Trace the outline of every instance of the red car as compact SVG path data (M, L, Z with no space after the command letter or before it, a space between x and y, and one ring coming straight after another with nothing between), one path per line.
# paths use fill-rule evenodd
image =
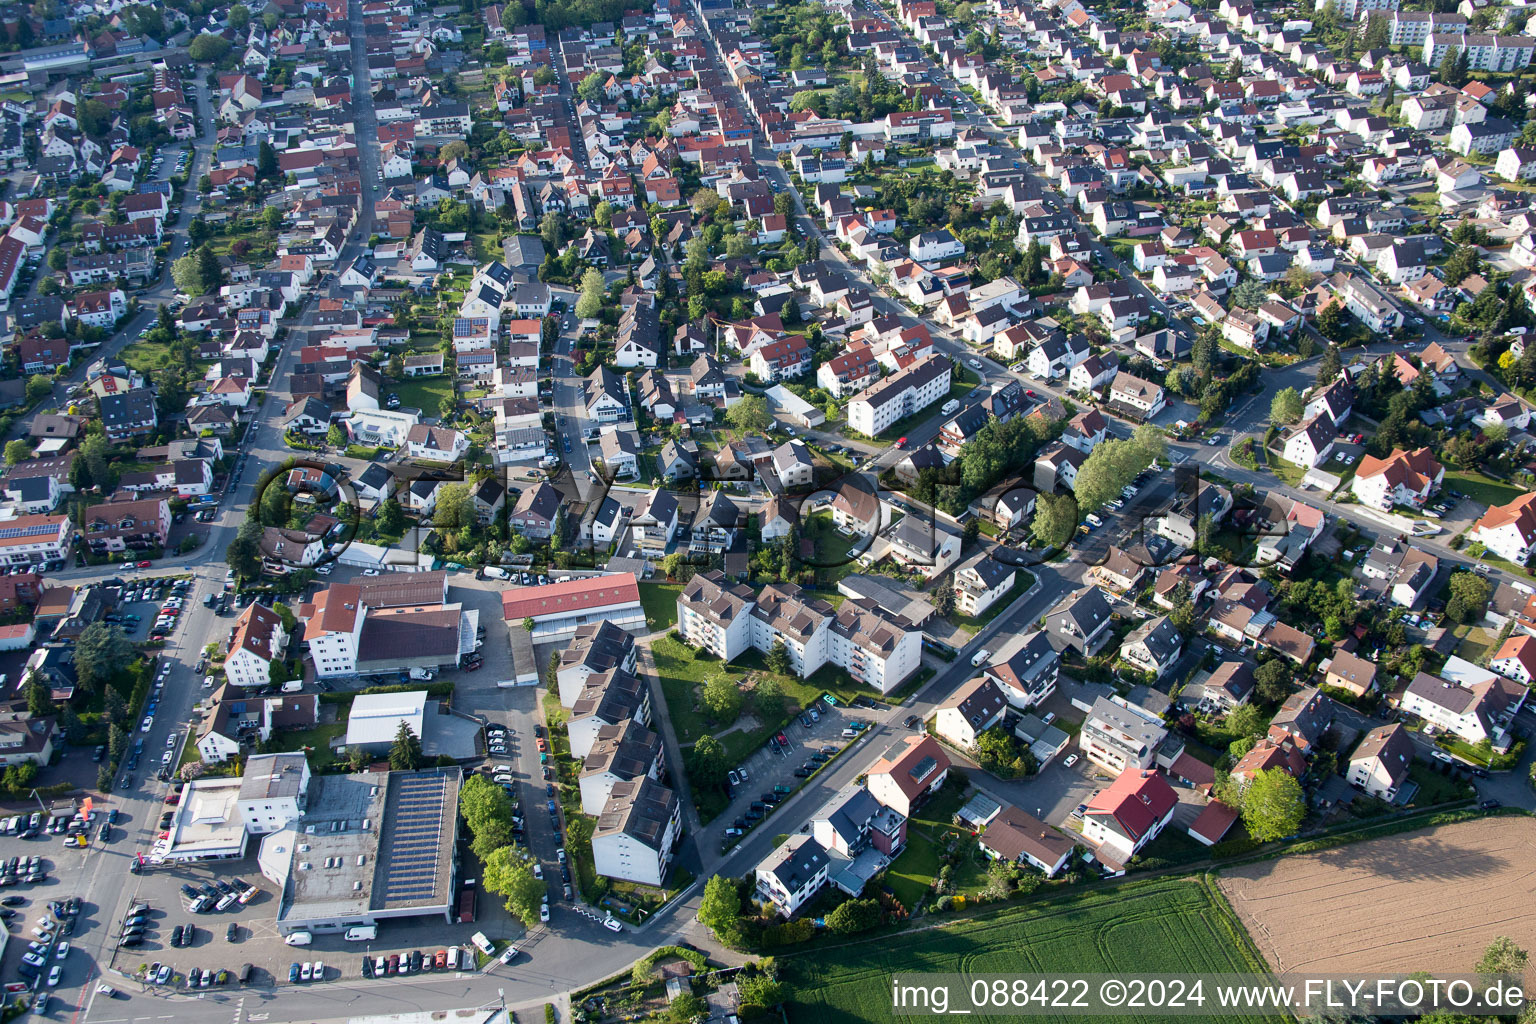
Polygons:
M895 442L895 447L898 449L904 449L909 441L904 435Z
M776 737L777 740L781 746L788 747L788 741L786 736L783 732L779 732Z
M1035 397L1035 392L1032 390L1026 389L1025 393L1027 397L1031 397L1031 398Z
M151 568L152 564L150 560L142 560L137 563L137 567L141 569L146 569Z

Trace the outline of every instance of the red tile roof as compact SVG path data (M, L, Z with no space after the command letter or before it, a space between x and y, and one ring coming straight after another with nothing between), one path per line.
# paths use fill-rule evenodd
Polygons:
M504 619L509 622L519 622L524 619L557 614L574 614L589 609L639 602L638 584L633 573L623 573L607 576L572 580L506 591L502 595Z

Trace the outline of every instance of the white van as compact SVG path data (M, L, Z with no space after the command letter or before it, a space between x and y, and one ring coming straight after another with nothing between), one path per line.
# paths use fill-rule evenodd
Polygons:
M460 953L460 948L456 945L447 948L447 969L457 969L459 965Z
M307 931L297 931L285 937L284 942L291 946L307 946L311 944L313 940L312 934Z
M377 938L377 927L372 925L350 927L344 934L345 940L350 942L373 941Z
M506 570L498 566L485 566L484 571L486 576L493 579L504 580L511 578L511 574Z
M481 932L476 932L471 937L471 941L475 946L479 950L485 955L490 956L494 955L495 950L493 945L487 937Z

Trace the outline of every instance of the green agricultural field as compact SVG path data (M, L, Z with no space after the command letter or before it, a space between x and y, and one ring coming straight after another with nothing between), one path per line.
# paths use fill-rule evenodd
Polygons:
M890 986L893 975L918 976L926 972L983 974L1036 973L1241 973L1268 970L1226 902L1199 878L1166 878L1092 891L1077 891L937 928L870 938L840 946L822 946L804 954L779 955L795 993L787 1014L791 1022L895 1022L910 1019L892 1012ZM1097 1022L1151 1019L1130 1015L1092 1018ZM1209 1019L1236 1021L1262 1018L1214 1014Z

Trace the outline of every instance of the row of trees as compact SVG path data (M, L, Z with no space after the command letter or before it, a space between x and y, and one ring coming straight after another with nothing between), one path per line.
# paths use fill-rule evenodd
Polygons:
M461 789L459 809L471 835L471 849L484 865L484 888L503 897L508 911L531 929L539 922L540 907L547 895L545 883L534 875L532 858L525 849L514 844L514 807L507 793L484 776L477 774L468 779Z

